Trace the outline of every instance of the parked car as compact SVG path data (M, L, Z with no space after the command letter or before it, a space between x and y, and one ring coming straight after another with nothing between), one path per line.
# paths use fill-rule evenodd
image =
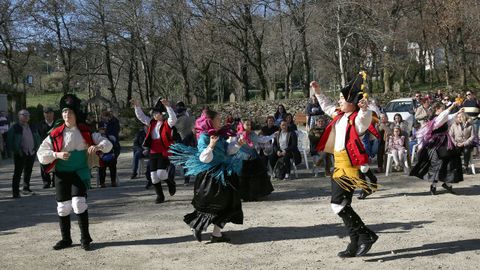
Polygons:
M399 98L401 99L396 99L391 101L384 107L384 111L387 115L389 122L393 122L394 118L394 115L398 113L402 116L402 119L408 123L409 128L410 130L413 125L415 111L414 113L414 106L412 98Z

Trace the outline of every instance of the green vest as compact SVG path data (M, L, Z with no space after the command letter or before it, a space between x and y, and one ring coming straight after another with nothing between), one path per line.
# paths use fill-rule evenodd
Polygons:
M56 171L63 172L75 172L80 178L85 185L88 190L90 187L91 173L89 168L88 163L87 151L85 150L77 151L79 150L75 150L70 152L70 156L68 160L58 159L55 167Z

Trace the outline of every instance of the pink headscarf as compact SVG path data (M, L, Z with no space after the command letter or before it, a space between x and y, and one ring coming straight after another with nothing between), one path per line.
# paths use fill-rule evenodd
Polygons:
M239 122L238 126L237 127L237 134L239 135L241 139L243 139L248 146L253 147L253 143L251 140L249 135L250 131L247 131L244 126L243 123L244 122Z
M220 136L228 137L229 136L235 136L235 132L231 129L230 123L217 130L213 127L213 123L211 119L207 117L206 110L203 110L201 116L197 119L195 123L195 127L197 139L199 138L201 134L205 133L209 136L215 135Z

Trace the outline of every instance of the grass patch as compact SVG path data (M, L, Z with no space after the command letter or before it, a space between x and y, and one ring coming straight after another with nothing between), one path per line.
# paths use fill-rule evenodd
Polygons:
M63 96L63 92L47 92L47 93L35 95L27 93L27 107L35 107L39 104L43 105L45 107L51 107L55 109L58 109L58 105L61 97ZM80 93L76 93L76 94L79 98L84 100L88 98L88 94L85 92L78 92Z

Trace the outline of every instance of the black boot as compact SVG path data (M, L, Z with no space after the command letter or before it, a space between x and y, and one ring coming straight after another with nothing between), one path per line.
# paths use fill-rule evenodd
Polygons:
M155 203L159 204L164 202L165 200L165 198L161 184L161 182L158 183L153 185L155 189L155 191L157 195L155 202Z
M61 233L62 239L53 246L54 251L55 250L60 250L66 248L71 247L72 244L71 235L70 231L71 227L70 215L64 217L60 216L59 217L59 222Z
M81 248L87 251L91 250L90 245L91 242L93 241L89 233L89 227L88 210L80 214L77 214L78 218L78 222L81 234Z
M453 191L453 187L452 186L448 186L445 182L444 184L443 182L442 187L448 191L448 192L452 194L457 194Z
M352 227L353 223L347 212L344 208L338 215L341 217L346 227L347 227L350 238L350 242L347 247L346 250L339 252L337 255L342 258L354 257L356 256L356 252L358 248L358 234Z
M432 195L436 195L436 187L432 185L430 187L430 194Z
M176 191L176 184L174 180L172 179L168 179L164 181L167 183L170 196L171 196L175 195Z
M339 214L344 220L345 225L351 229L350 235L358 236L358 246L355 255L357 257L365 255L371 248L373 244L378 240L378 236L366 226L358 215L353 209L350 205L347 205Z

